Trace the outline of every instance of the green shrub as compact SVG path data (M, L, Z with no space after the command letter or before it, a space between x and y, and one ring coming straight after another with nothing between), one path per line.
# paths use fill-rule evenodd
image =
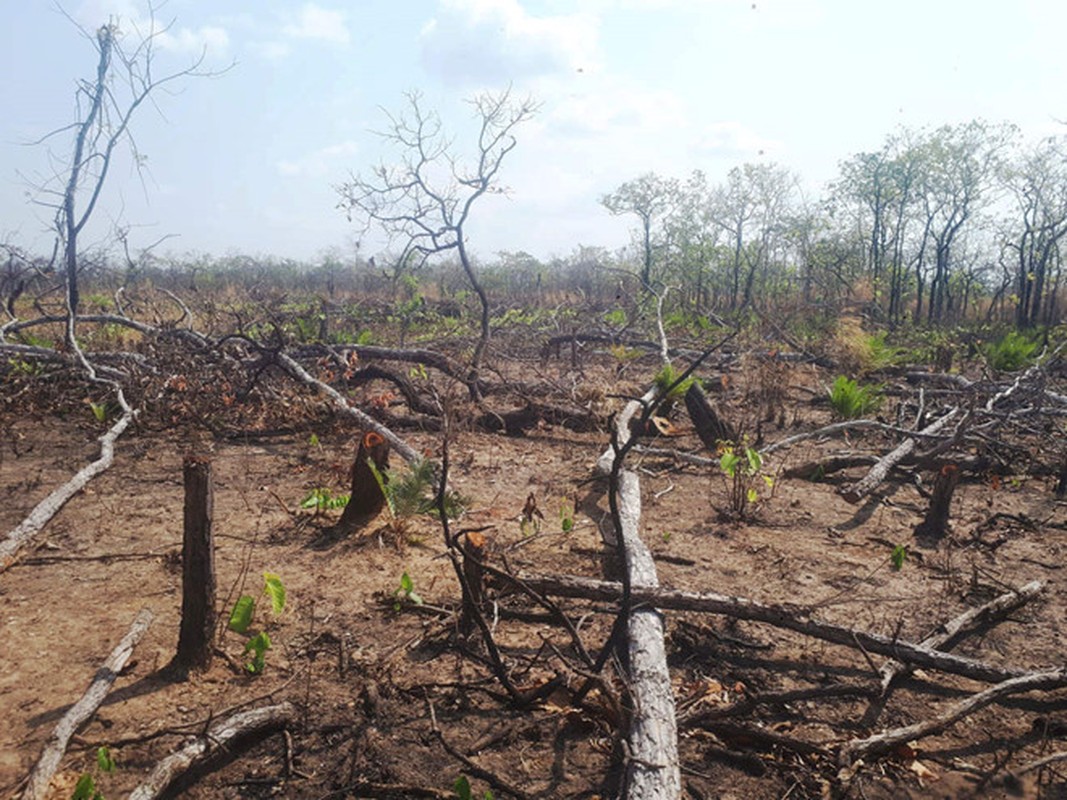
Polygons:
M661 393L666 393L669 389L668 399L675 401L681 400L692 385L696 381L695 377L691 375L672 389L672 385L676 382L682 373L675 370L673 366L669 364L665 364L663 368L656 374L654 381Z
M882 398L878 387L868 385L860 386L857 382L842 375L836 378L830 390L830 403L836 416L845 419L855 419L864 416L880 407Z
M1016 331L1011 331L999 339L988 344L984 349L984 353L989 366L995 371L1016 371L1027 365L1039 348L1039 342L1033 340L1024 334Z

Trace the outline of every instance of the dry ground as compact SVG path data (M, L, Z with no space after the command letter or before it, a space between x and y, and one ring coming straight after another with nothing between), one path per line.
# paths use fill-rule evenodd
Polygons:
M431 703L445 741L478 764L536 797L610 797L616 720L608 709L567 710L565 692L530 710L510 710L482 662L479 643L458 640L453 616L428 609L393 609L393 595L405 570L428 606L452 609L460 591L433 520L415 520L401 545L375 534L330 544L320 534L339 512L316 516L297 505L316 486L341 490L356 438L349 425L336 421L281 437L192 443L185 433L135 430L119 441L115 466L68 504L16 566L0 576L0 795L11 794L35 761L48 734L143 606L156 618L104 706L80 734L61 766L64 798L101 743L112 746L120 768L100 781L107 797L123 795L204 722L242 704L289 698L300 708L301 724L291 731L291 772L284 737L270 737L185 789L186 797L361 797L354 785L395 784L449 792L457 776L467 774L479 792L489 785L443 749L430 730ZM836 481L780 480L752 522L722 522L725 487L717 473L659 458L630 456L642 477L644 538L654 552L662 585L806 607L821 619L918 641L939 623L1002 592L1038 578L1049 583L1042 600L957 650L997 664L1032 669L1067 661L1063 562L1067 551L1067 505L1053 500L1050 482L1035 477L966 478L955 495L952 537L935 548L917 548L912 533L927 504L912 484L896 480L858 508L837 496ZM530 572L603 576L599 526L607 524L604 487L589 476L607 436L545 425L523 438L464 432L451 445L453 483L472 500L462 526L488 526L495 560ZM666 615L669 651L683 715L757 694L846 681L868 681L880 658L754 623L673 611ZM209 671L180 684L160 674L175 650L179 620L183 455L193 446L213 452L220 603L242 586L255 595L263 570L281 574L291 602L281 617L260 616L274 643L261 677L240 672L242 636L221 632L222 651ZM1006 791L980 778L1064 747L1037 721L1063 718L1067 695L1049 703L1019 698L991 707L917 746L919 769L907 753L861 768L846 793L856 797L1002 796ZM838 770L829 758L775 747L722 728L683 730L681 745L688 797L829 797ZM37 417L10 412L0 423L0 532L13 528L48 491L97 454L96 434L84 413ZM853 696L759 707L745 723L821 746L865 733L858 725L868 701ZM566 634L546 621L515 620L503 611L536 611L513 595L500 595L497 636L520 684L534 686L561 667L551 648L568 648ZM878 728L924 720L980 683L921 671L895 694ZM817 401L825 376L799 369L791 377L785 430L765 432L769 440L829 421L829 411ZM610 608L566 600L590 649L604 642ZM1067 786L1063 771L1026 779L1022 796L1064 797ZM798 447L767 463L770 471L848 446L840 441ZM517 519L531 491L547 517L539 534L525 537ZM681 412L675 417L682 434L657 444L695 451L700 447ZM565 533L557 512L564 497L577 503L576 526ZM888 557L895 543L909 545L908 563L895 572ZM852 440L853 449L882 452L887 439ZM418 448L438 449L438 434L408 435ZM724 407L737 410L747 402L739 391Z

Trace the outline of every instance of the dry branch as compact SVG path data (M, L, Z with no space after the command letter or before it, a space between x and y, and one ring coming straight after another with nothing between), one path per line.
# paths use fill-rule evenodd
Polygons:
M1003 681L956 704L932 719L888 731L862 739L852 740L843 747L839 756L839 762L843 765L851 764L858 759L884 752L911 741L942 732L956 722L1005 696L1031 691L1055 689L1067 685L1067 667L1053 670L1025 674Z
M909 438L879 460L863 478L852 485L843 489L840 494L850 503L858 503L879 485L886 477L891 469L906 457L912 453L916 446L916 438ZM920 431L919 433L926 436L938 433L958 414L959 408L953 408L936 421Z
M131 792L128 800L154 800L190 769L221 753L230 753L238 741L270 732L295 721L297 712L291 703L283 703L239 713L210 727L204 736L199 736L180 750L159 762L146 780Z
M1046 585L1044 581L1031 581L1017 590L1000 595L982 606L970 609L940 626L918 644L923 647L945 651L950 650L965 637L987 625L1000 620L1040 595ZM897 678L910 672L910 667L890 658L880 668L880 692L871 702L863 718L864 725L869 726L874 724L889 698L892 687Z
M65 752L71 738L82 724L94 714L104 700L136 645L143 637L153 618L151 611L145 608L138 613L129 630L97 672L89 687L79 700L70 708L57 725L50 737L40 758L30 775L22 800L39 800L47 795L51 780Z
M299 382L309 387L314 388L328 396L339 410L355 419L364 430L371 430L386 439L403 459L410 464L415 464L423 459L418 452L389 429L361 410L350 405L344 396L332 387L309 374L299 363L284 353L279 352L276 357L278 363L288 374Z
M973 659L941 652L907 641L819 621L807 617L804 609L762 604L748 599L711 593L701 593L643 587L633 587L632 603L653 605L661 608L720 614L735 618L761 622L838 644L886 656L924 668L934 669L987 682L997 682L1030 674L1022 670L996 666ZM572 576L522 575L521 579L540 592L551 595L610 602L620 600L622 587L619 583Z
M67 482L54 490L32 510L30 514L0 542L0 574L14 563L18 551L44 527L74 495L84 488L92 479L109 468L113 462L115 441L128 427L134 416L133 410L127 410L111 428L100 439L100 455L97 460L82 468Z

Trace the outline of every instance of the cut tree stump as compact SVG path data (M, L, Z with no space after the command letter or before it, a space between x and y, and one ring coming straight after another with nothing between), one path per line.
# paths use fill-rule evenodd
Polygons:
M208 457L189 454L183 461L184 499L184 520L182 562L182 611L178 646L173 665L180 673L187 673L191 669L204 669L210 666L215 617L216 584L212 522L213 518L213 492L211 462Z
M389 452L389 442L377 432L367 431L361 438L356 457L351 469L350 499L336 527L337 533L348 534L363 526L377 515L382 509L386 501L381 487L368 462L372 462L385 482L387 475Z
M713 453L718 451L720 442L727 442L736 443L738 437L735 428L721 417L714 406L706 397L699 385L695 381L687 391L685 397L685 403L698 435L702 442L709 451Z
M948 531L948 525L950 514L951 500L959 479L959 468L950 464L942 467L936 477L929 506L924 520L915 528L915 535L918 540L935 544L943 538Z
M50 783L72 737L80 727L95 713L106 697L137 643L143 638L153 618L151 611L146 608L139 612L127 633L111 653L94 677L89 687L79 700L71 707L59 722L51 735L41 756L30 775L22 800L40 800L47 796Z

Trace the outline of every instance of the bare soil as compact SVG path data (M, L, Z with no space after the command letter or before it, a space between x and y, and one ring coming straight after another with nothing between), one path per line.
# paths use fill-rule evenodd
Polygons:
M115 465L66 506L18 563L0 577L0 794L14 796L56 722L78 697L142 606L156 618L104 705L79 735L64 760L55 797L68 797L79 774L92 769L96 746L111 746L119 768L99 781L108 798L126 793L190 736L238 707L289 698L302 716L288 738L271 735L182 787L183 797L317 797L448 796L458 775L468 775L479 796L491 784L446 749L534 797L611 797L620 772L617 711L596 694L581 708L570 707L567 688L521 711L509 705L487 667L479 641L456 632L457 581L435 520L419 517L398 537L382 516L360 535L332 543L323 533L340 513L300 510L299 503L317 486L343 492L358 435L346 421L317 421L294 433L223 441L181 432L136 429L119 440ZM642 529L665 587L719 592L803 609L819 619L917 642L946 619L1036 578L1049 583L1042 599L956 650L998 665L1037 669L1067 662L1063 563L1067 554L1067 503L1053 499L1052 478L965 476L952 503L952 534L935 546L919 546L913 534L928 505L915 484L897 476L866 502L852 507L835 490L864 473L862 467L822 481L779 480L750 521L730 521L721 514L727 490L718 471L633 454L642 484ZM1061 748L1067 693L996 703L909 750L858 768L846 785L829 753L844 740L863 735L864 697L835 697L760 706L736 723L814 745L806 754L729 726L682 729L683 780L689 797L1000 797L1010 790L986 778ZM527 572L604 577L600 527L609 525L603 482L590 477L608 435L543 423L522 438L462 431L451 444L452 484L471 499L462 527L487 526L494 562ZM671 611L665 615L680 717L756 695L847 682L869 685L881 658L759 624ZM224 615L240 591L258 595L263 570L282 575L290 602L280 617L260 612L255 629L267 629L273 643L261 676L243 671L245 638L219 628L220 650L209 671L177 683L164 670L175 650L179 624L183 454L207 450L213 459L219 596ZM95 456L101 427L80 409L63 417L6 409L0 417L0 531L10 530L54 487ZM571 691L583 680L553 652L571 650L569 636L520 596L495 588L496 636L519 686L534 687L560 673ZM923 720L982 684L920 670L896 691L875 730ZM787 373L781 428L765 425L768 442L831 421L822 386L833 377L804 366ZM766 464L770 472L844 449L881 454L894 444L888 437L870 436L798 446ZM612 608L582 601L562 601L593 651L607 638ZM1016 796L1067 797L1064 773L1044 771L1011 788ZM671 415L679 435L659 438L655 446L701 452L683 408ZM523 532L518 519L530 492L546 517L538 533ZM727 414L741 415L752 400L741 385L718 398ZM406 571L425 605L396 607L395 593ZM409 442L430 453L440 450L439 433L408 433ZM564 532L559 510L564 499L577 505L573 530ZM904 568L893 570L889 555L897 543L909 546Z

